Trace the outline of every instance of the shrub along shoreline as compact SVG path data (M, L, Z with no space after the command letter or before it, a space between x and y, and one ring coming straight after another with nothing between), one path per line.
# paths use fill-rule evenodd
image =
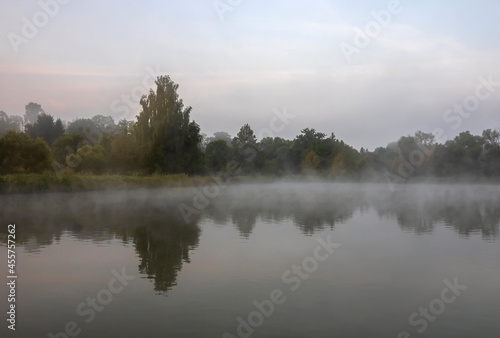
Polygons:
M144 188L180 187L199 186L214 180L211 176L189 176L185 174L165 175L139 176L115 175L98 175L72 174L59 176L47 173L48 174L16 174L0 176L0 194L21 193L58 192L70 192L131 189Z

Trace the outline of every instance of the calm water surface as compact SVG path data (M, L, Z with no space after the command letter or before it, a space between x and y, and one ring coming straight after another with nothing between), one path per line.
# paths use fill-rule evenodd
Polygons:
M500 337L500 252L499 237L500 209L500 187L485 185L405 185L392 192L384 185L358 185L323 183L273 183L273 184L227 186L219 195L216 190L168 189L66 194L13 195L0 197L1 207L0 256L2 279L7 281L7 224L16 223L17 259L17 318L15 334L9 330L4 319L0 337L69 337L65 330L77 337L452 337ZM2 282L0 301L4 314L7 310L7 286Z

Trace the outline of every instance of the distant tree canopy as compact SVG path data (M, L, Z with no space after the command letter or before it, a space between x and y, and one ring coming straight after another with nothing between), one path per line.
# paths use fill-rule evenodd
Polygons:
M46 141L49 146L53 143L56 139L64 134L64 128L61 120L54 121L54 117L48 114L43 113L38 116L36 121L33 125L29 124L26 125L26 131L31 137L36 138L40 137Z
M137 118L137 141L139 150L143 155L143 163L150 172L165 173L196 173L202 169L202 155L200 145L202 139L199 126L195 122L190 120L191 107L184 108L183 102L178 96L177 92L178 86L167 76L160 76L156 81L157 88L155 93L152 89L147 96L143 96L140 102L142 110Z
M273 138L267 137L260 141L259 148L262 151L263 163L262 173L266 175L280 175L293 172L293 167L290 155L290 148L292 144L292 141L287 140L277 137Z
M249 124L244 124L241 128L236 137L233 138L232 143L234 159L240 170L238 171L242 174L254 174L258 170L261 165L262 161L259 150L257 146L257 140L252 129Z
M19 116L14 116L16 115L11 116L7 115L4 111L0 111L0 137L6 134L9 130L18 131L22 131L23 121L23 119Z
M95 115L91 120L98 129L103 133L107 135L114 133L116 128L116 125L112 117L110 116L99 115Z
M225 140L221 139L210 141L206 146L205 153L207 164L211 171L215 173L221 172L226 170L227 165L231 157L232 152L230 147Z
M367 152L369 169L379 172L385 170L404 178L411 176L435 176L439 177L462 176L500 176L500 146L499 142L500 134L497 130L486 129L481 136L472 134L468 131L462 132L453 139L447 141L443 144L437 144L433 135L419 131L412 136L402 136L396 144L390 144L385 148L378 148L373 152Z
M198 124L191 120L191 107L185 107L177 92L178 86L167 76L159 76L156 81L156 88L140 99L142 109L136 121L121 120L116 124L112 117L98 114L91 118L76 119L68 124L66 130L60 118L56 120L44 111L39 104L31 102L26 106L24 134L22 117L10 116L0 110L0 174L27 172L42 172L51 166L57 172L111 173L124 174L178 173L197 174L204 173L238 175L269 175L273 176L311 174L334 178L371 179L379 180L388 177L397 181L411 177L450 177L473 176L500 177L500 130L485 129L481 135L473 135L468 130L443 143L437 143L434 134L419 131L371 151L364 148L358 151L337 138L334 133L327 134L311 128L304 128L294 139L288 140L278 137L268 137L258 140L254 131L249 124L243 124L235 137L221 130L208 137L202 137Z
M225 132L215 132L212 136L208 137L204 134L202 134L203 136L202 145L202 149L205 149L207 145L211 142L219 140L222 140L226 142L228 146L231 146L232 140L231 136L229 133Z
M25 113L24 118L25 124L29 124L33 125L37 120L39 115L45 113L40 104L39 104L31 102L29 104L25 106Z
M111 116L97 115L93 116L95 117L82 119L83 118L76 119L68 123L65 133L67 135L75 134L79 134L85 137L93 139L100 139L104 136L108 136L114 133L117 127L112 117Z
M117 134L126 135L133 135L135 127L135 122L133 121L128 121L124 119L122 120L120 120L116 126L115 131Z
M90 135L93 131L97 130L97 126L95 124L92 120L93 119L86 119L78 118L68 123L65 133L66 135L79 134L83 136L88 135Z

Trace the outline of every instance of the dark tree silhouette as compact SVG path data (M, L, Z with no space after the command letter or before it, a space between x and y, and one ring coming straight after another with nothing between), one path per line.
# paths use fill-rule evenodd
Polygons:
M150 172L169 173L185 173L192 174L200 171L202 166L202 156L200 145L202 139L199 126L195 122L190 120L191 107L184 108L183 102L178 96L177 92L178 86L167 76L159 76L156 81L157 88L155 92L151 90L148 96L142 96L141 101L142 110L137 118L137 140L140 151L144 154L143 163Z
M52 144L58 137L62 136L64 132L64 128L60 119L55 122L53 116L43 113L38 116L37 121L32 125L28 124L26 127L27 132L31 137L36 138L40 137L46 141L48 145L52 145Z

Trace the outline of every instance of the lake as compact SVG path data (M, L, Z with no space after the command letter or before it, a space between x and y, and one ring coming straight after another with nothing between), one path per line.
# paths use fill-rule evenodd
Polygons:
M500 213L500 185L406 184L391 191L387 185L314 182L278 183L215 185L207 187L75 193L58 193L0 196L2 215L0 259L2 263L3 281L7 280L7 224L16 224L16 333L10 331L4 318L1 337L372 337L500 337L500 254L499 235ZM7 319L9 286L2 282L0 302Z

